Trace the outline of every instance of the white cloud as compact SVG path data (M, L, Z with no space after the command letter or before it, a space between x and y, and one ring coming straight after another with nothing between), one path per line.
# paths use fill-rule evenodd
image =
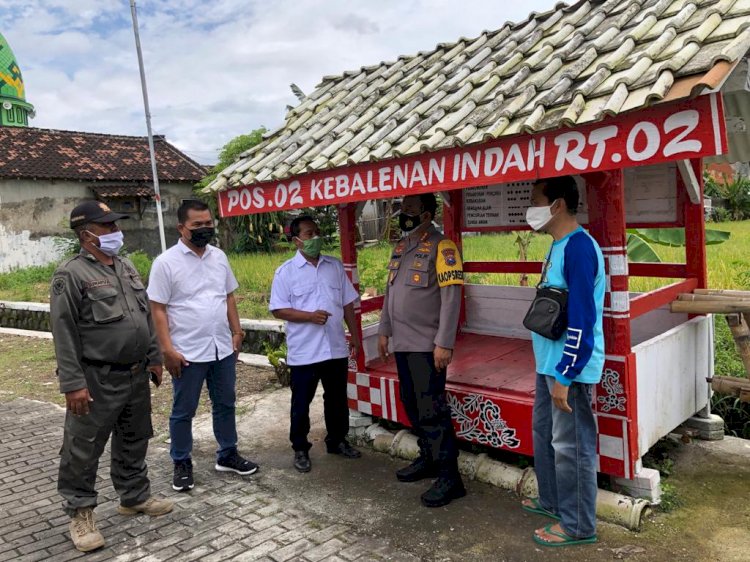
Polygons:
M469 0L381 0L377 2L342 0L212 0L141 0L137 3L154 130L202 162L214 162L217 150L231 138L263 125L272 129L282 123L286 105L298 103L288 87L293 81L309 94L322 77L433 48L436 44L479 35L483 29L498 29L506 21L523 21L531 10L541 11L553 8L553 0L532 0L522 3ZM13 28L1 30L11 44L24 74L28 99L38 112L32 126L125 134L145 134L142 100L128 0L4 0L0 9L0 21L13 21Z

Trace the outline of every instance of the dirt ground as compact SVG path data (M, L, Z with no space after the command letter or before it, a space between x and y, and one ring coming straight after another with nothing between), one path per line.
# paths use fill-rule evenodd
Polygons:
M750 442L734 438L719 442L677 442L670 453L671 475L667 480L670 499L677 507L668 514L657 509L643 521L641 532L629 531L616 525L599 522L598 544L566 549L544 549L531 542L533 530L549 522L545 518L521 512L516 494L476 482L467 482L468 496L446 507L430 511L419 504L419 496L430 483L403 484L396 480L393 473L407 462L365 449L361 460L352 461L325 454L323 442L325 435L320 388L311 410L312 472L303 476L292 469L292 452L287 439L289 389L276 389L250 397L244 405L246 412L238 424L241 450L262 466L259 484L270 491L282 504L293 503L323 515L335 514L343 523L352 524L376 537L387 537L399 548L413 553L427 561L561 561L582 562L624 559L647 562L747 562L750 558ZM211 456L215 448L209 417L196 421L195 440L204 455Z
M680 444L673 454L674 464L671 475L665 480L673 489L678 506L670 513L658 514L645 523L641 536L648 544L664 543L671 544L676 554L684 556L696 555L696 560L731 562L745 562L750 560L750 440L726 438L716 442L696 441L686 444Z

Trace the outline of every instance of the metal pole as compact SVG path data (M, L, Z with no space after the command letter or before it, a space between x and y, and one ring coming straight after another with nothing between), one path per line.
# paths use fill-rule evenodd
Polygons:
M135 0L130 0L131 11L140 75L145 113L149 148L157 213L161 246L162 253L166 250L166 244L160 192L151 124L151 117L150 113L143 60L139 35Z

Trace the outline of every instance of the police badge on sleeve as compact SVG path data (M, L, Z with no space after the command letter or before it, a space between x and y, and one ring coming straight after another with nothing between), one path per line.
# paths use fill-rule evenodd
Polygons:
M52 283L52 290L55 295L59 295L63 294L66 288L66 280L62 277L56 277Z
M438 283L440 287L455 285L462 285L464 282L464 275L461 256L455 244L452 240L445 239L441 241L438 246L436 265Z

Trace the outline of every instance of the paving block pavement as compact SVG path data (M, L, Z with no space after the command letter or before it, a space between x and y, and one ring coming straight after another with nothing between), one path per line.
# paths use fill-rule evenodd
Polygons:
M686 513L714 513L709 520L668 513L648 522L641 534L601 522L598 528L599 543L571 549L543 549L531 540L534 530L549 522L546 518L522 511L515 493L467 480L468 497L436 510L421 507L419 497L429 482L401 483L393 475L405 462L364 448L358 461L326 454L324 414L320 395L311 408L312 473L300 474L292 468L292 451L288 443L289 388L245 396L238 420L240 451L261 464L260 473L247 477L214 472L214 440L210 414L194 420L194 459L196 487L190 494L171 491L171 463L165 443L157 439L150 444L148 460L154 493L172 498L177 504L172 514L154 520L142 515L130 518L117 514L117 496L110 482L108 451L100 463L98 522L108 547L85 556L74 549L68 535L68 522L55 488L64 411L53 405L20 399L0 404L0 561L182 561L258 560L264 562L355 562L393 560L403 562L600 562L622 557L622 552L646 549L632 558L638 562L746 561L750 536L738 494L745 492L750 468L750 446L743 439L681 445L674 476L686 493ZM698 520L689 532L681 526ZM717 491L726 489L737 490L733 495Z
M116 512L117 497L109 478L109 450L102 456L97 482L99 505L95 512L99 526L107 542L106 548L86 555L75 550L68 535L68 518L64 515L56 488L58 453L62 438L64 411L57 406L29 400L18 399L0 406L0 562L64 561L82 559L88 562L111 561L122 562L139 561L219 562L224 560L285 562L292 560L307 562L327 561L386 560L405 561L420 560L414 554L392 546L386 538L374 538L348 525L279 501L258 476L246 478L219 472L202 479L198 488L190 494L176 494L171 491L171 464L164 448L152 443L149 454L149 473L154 493L176 500L175 512L159 518L121 516ZM196 451L196 464L211 466L212 458L200 459L201 452Z

